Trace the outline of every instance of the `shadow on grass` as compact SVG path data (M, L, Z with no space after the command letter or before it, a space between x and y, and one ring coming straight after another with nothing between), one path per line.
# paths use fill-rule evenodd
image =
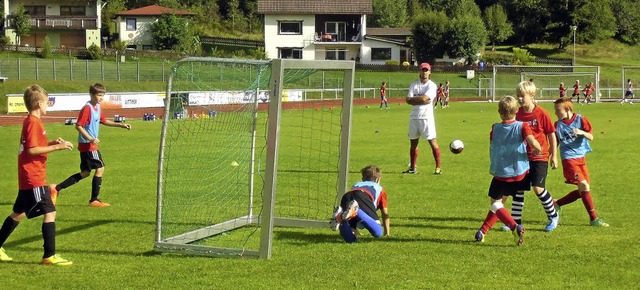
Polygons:
M105 220L103 221L97 221L70 227L59 230L56 230L56 236L59 236L80 231L108 224L114 223L115 221ZM24 238L17 240L5 243L5 246L9 247L18 246L24 244L35 242L42 240L42 236L39 232L38 234L33 236Z

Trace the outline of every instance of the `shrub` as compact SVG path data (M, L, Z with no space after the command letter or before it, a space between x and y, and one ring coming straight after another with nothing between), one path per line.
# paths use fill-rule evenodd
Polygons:
M40 53L40 57L44 58L46 59L51 57L52 53L52 48L51 43L48 37L45 36L45 37L42 43L42 47Z
M390 66L399 66L399 64L400 64L398 60L386 60L385 63L385 65Z
M102 57L102 49L99 47L94 43L87 49L90 58L94 60L101 59Z

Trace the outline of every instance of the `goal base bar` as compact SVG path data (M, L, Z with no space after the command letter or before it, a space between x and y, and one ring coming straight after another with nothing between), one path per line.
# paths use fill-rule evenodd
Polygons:
M208 246L204 246L184 244L178 244L163 242L156 242L154 245L154 250L159 252L163 252L183 254L188 254L204 256L215 257L244 257L259 258L259 251L253 250L249 250L225 248L221 248Z

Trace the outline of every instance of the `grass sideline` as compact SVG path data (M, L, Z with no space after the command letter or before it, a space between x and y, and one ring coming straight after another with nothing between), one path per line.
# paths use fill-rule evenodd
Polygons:
M262 288L285 289L387 288L404 289L427 288L605 288L616 289L635 288L640 277L637 266L640 250L637 240L640 226L636 213L640 198L629 184L640 173L633 148L640 135L638 118L638 107L618 104L599 104L577 107L594 125L593 151L587 158L592 177L592 192L598 213L612 226L606 229L589 228L587 215L580 201L563 208L559 229L548 234L542 231L547 218L537 200L528 192L524 214L526 244L516 247L510 233L491 231L482 245L472 240L488 209L488 135L491 124L499 120L495 103L455 103L446 110L436 109L438 139L442 149L443 176L432 176L433 161L426 142L421 141L417 175L401 175L408 161L408 143L406 136L409 106L394 103L389 112L356 105L353 119L350 184L358 179L357 170L368 164L378 164L383 170L382 183L390 194L391 236L375 240L365 234L357 244L344 244L337 233L329 230L276 228L272 260L206 258L152 252L155 224L155 189L160 122L132 121L132 131L102 128L101 147L106 166L101 196L113 207L100 209L87 207L91 181L85 180L63 192L58 200L57 252L75 263L72 267L54 268L38 265L41 254L40 218L22 222L3 247L15 262L0 264L0 271L4 273L2 283L7 288L28 288L46 283L47 287L69 289L207 288L232 289ZM0 187L5 189L0 196L0 216L9 215L17 190L15 165L20 126L7 126L0 129L5 142L0 143ZM48 164L48 181L57 183L78 170L78 155L75 151L50 153ZM555 197L561 197L575 187L563 184L561 170L550 171L547 187ZM77 132L71 127L60 124L46 124L48 136L75 140ZM448 141L462 139L466 147L463 153L455 156L447 151ZM543 103L543 107L550 110L551 104Z

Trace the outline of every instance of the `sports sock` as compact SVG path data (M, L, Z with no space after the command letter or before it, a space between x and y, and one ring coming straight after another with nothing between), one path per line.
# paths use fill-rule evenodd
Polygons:
M585 191L581 193L582 197L582 201L589 215L591 221L596 220L597 216L593 201L589 191Z
M56 186L56 190L60 191L61 190L73 185L83 179L82 175L79 173L77 173L69 177L61 183Z
M517 225L517 224L507 210L503 207L501 208L500 208L496 211L496 215L500 221L504 223L506 225L512 230L514 230Z
M102 178L100 177L94 176L92 182L92 189L91 200L89 201L93 201L97 199L98 199L99 193L100 193Z
M382 236L383 232L382 226L375 221L375 220L365 213L362 209L358 209L358 211L357 216L364 226L370 233L372 236L377 238L381 236Z
M511 215L514 220L517 224L521 224L522 222L522 213L524 205L524 199L525 193L523 192L517 192L513 197L512 202L512 206Z
M418 155L418 148L414 149L410 149L410 168L411 168L415 169Z
M544 189L541 195L538 196L539 199L546 213L549 218L554 217L558 216L557 215L555 208L553 204L553 199L549 192L545 189Z
M580 192L577 190L575 190L569 193L565 196L557 200L557 202L556 202L558 206L563 206L567 204L569 204L581 198Z
M52 256L55 255L55 246L56 248L55 241L55 231L56 225L55 227L55 222L51 222L47 223L42 223L42 234L44 242L43 247L44 249L44 253L43 258L47 258Z
M20 223L14 220L9 216L7 216L0 229L0 248L18 225Z
M484 235L485 234L493 227L493 225L497 222L498 218L496 214L489 210L485 219L480 229Z
M340 234L347 243L353 243L357 241L357 237L356 236L353 232L347 220L340 222L339 228Z
M440 156L440 149L438 148L434 148L433 147L432 152L436 165L436 167L439 168L441 167Z

